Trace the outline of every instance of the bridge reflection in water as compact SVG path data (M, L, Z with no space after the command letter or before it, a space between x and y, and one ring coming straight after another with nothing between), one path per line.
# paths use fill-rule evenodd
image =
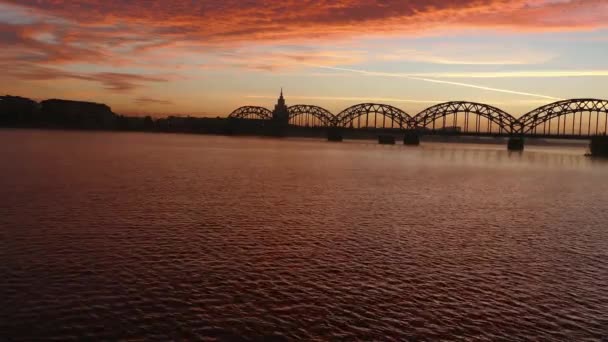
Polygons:
M590 136L606 134L608 130L608 101L596 99L572 99L553 103L537 108L518 118L498 108L485 104L463 101L455 101L438 104L428 108L413 116L398 108L384 104L368 103L358 104L345 109L336 115L321 107L308 105L296 105L288 107L283 122L284 126L328 129L332 134L349 129L356 130L372 130L389 134L393 133L405 133L405 143L411 142L416 143L421 135L509 137L509 149L523 149L523 138L529 137L569 139L589 139ZM244 106L230 113L229 118L271 120L276 120L277 116L264 107Z

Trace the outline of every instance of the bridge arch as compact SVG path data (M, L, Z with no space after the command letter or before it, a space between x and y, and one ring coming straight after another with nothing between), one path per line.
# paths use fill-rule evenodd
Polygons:
M408 113L398 108L386 104L362 103L347 108L335 116L335 125L339 127L348 127L367 128L371 127L376 128L395 128L406 129L412 118ZM378 122L378 116L380 116L382 122ZM389 120L389 124L387 127L387 118ZM364 122L362 122L362 118L366 118ZM374 126L370 126L372 120ZM372 118L370 121L370 115Z
M608 100L594 99L571 99L556 102L542 106L520 117L521 131L524 134L551 135L589 135L605 133L608 131Z
M289 124L299 126L318 126L329 127L334 125L335 116L330 112L322 107L311 105L295 105L288 107L289 119Z
M272 112L264 107L254 106L244 106L238 108L228 115L229 118L252 119L259 119L270 120L272 117Z
M498 108L486 104L464 101L452 101L435 105L422 111L415 116L412 121L412 125L420 129L426 129L435 132L439 130L444 131L454 131L454 133L489 134L497 133L501 134L505 133L509 134L518 131L519 125L518 120L506 112Z

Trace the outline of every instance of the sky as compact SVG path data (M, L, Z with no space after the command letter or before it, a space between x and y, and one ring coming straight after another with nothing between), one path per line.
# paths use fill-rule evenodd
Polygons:
M35 99L60 98L106 103L119 114L164 116L168 115L225 116L241 105L255 105L272 108L282 86L288 105L308 104L321 106L335 113L356 103L373 102L394 105L413 115L434 104L454 100L473 101L494 105L517 117L541 105L569 98L608 98L608 0L226 0L0 0L0 94L18 95Z

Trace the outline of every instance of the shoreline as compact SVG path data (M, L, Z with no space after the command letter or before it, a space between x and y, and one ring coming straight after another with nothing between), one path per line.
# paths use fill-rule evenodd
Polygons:
M230 134L215 132L204 132L177 130L139 130L117 129L89 128L53 127L17 126L0 126L0 131L7 130L27 130L50 131L81 132L88 132L95 133L99 132L116 133L136 133L159 134L178 134L219 136L230 137L255 137L276 139L295 138L308 138L313 139L326 140L325 132L317 132L324 129L314 129L313 133L319 134L290 134L280 137L265 134L243 133ZM503 145L507 142L508 137L481 137L459 136L443 136L421 135L421 143L427 142L432 143L455 144ZM550 147L559 147L588 148L592 137L587 140L579 140L575 141L564 139L550 139L529 137L525 138L527 146ZM344 140L349 141L377 141L377 136L368 132L364 132L368 134L358 135L345 135Z

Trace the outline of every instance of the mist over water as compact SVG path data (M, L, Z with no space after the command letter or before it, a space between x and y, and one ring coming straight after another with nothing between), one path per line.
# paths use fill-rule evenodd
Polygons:
M42 339L124 339L269 338L396 340L430 339L541 340L600 340L608 338L608 163L583 157L584 148L528 147L524 154L507 152L506 146L423 143L420 147L380 146L373 142L329 143L317 140L242 138L189 135L2 130L0 134L0 337L22 340Z

